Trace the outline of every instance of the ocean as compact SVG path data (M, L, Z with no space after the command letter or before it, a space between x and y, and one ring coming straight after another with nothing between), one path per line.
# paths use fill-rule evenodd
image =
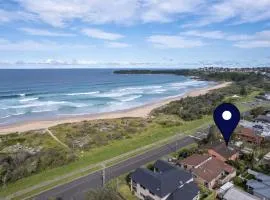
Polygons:
M115 111L136 107L156 101L167 97L184 94L187 92L196 88L202 88L214 83L203 81L194 80L188 77L171 75L134 75L114 74L112 69L32 69L22 70L16 69L8 70L2 69L0 72L0 126L5 126L13 124L38 120L55 119L67 117Z

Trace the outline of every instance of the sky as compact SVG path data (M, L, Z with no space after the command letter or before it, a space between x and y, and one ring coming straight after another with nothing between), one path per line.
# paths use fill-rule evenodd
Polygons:
M53 67L57 65L110 66L122 66L126 67L153 66L191 67L212 66L237 67L270 66L270 0L140 0L0 0L0 67L4 67L29 65L36 66L44 65Z

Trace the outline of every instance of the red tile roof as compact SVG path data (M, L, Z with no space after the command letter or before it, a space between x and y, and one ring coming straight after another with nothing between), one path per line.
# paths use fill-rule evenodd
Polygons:
M228 159L232 156L238 152L234 149L230 147L228 147L224 144L226 143L221 143L215 146L212 146L210 149L214 151L226 159Z
M215 158L212 158L212 159L200 166L200 167L193 169L193 173L208 182L212 181L212 180L217 178L223 171L230 173L234 172L235 170L234 168L227 164Z
M184 164L192 166L196 166L202 163L211 157L208 155L193 154L192 156L188 157L185 159L181 161L180 160L180 164L184 165L182 164Z
M249 137L256 137L256 135L254 133L253 129L247 128L242 128L240 133L237 134Z

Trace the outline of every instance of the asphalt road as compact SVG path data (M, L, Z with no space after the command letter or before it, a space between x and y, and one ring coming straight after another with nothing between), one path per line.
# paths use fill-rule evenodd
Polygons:
M158 159L168 154L188 145L194 143L194 139L190 137L186 137L181 139L180 139L168 144L153 150L148 151L143 154L131 158L117 164L106 169L106 181L108 181L119 176L123 174L131 171L147 163ZM35 197L34 199L39 200L46 200L51 197L59 197L65 200L84 200L87 192L92 188L97 188L102 186L102 171L98 171L88 175L71 182L54 188L44 192Z

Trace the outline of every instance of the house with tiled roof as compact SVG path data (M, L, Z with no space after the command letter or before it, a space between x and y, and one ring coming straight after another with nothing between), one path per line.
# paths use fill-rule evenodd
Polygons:
M218 159L214 158L213 158L196 168L192 169L193 176L195 181L196 182L203 185L208 188L211 189L218 185L222 185L229 181L234 177L236 176L236 171L233 167Z
M215 158L216 158L224 162L230 160L234 160L238 159L239 155L239 152L233 148L229 146L226 146L225 143L222 142L222 143L215 144L211 146L208 150L208 154Z
M132 192L136 195L136 197L142 200L199 200L199 189L197 185L193 181L191 173L187 172L180 168L172 165L164 161L159 160L154 165L154 171L148 170L150 169L140 168L136 169L131 175L131 179L130 184Z
M197 168L203 164L211 159L212 159L210 155L204 154L205 155L198 154L194 154L186 158L181 161L178 162L178 165L183 168L187 170L192 171L192 169Z
M222 185L227 182L231 180L232 178L236 176L236 170L231 166L220 160L209 155L194 154L191 156L186 158L178 163L182 168L192 172L195 183L196 182L205 186L210 189L218 185Z
M243 140L241 141L246 141L246 142L260 145L263 141L265 139L261 136L256 134L253 128L242 128L240 132L238 132L236 136L238 137L236 138Z

